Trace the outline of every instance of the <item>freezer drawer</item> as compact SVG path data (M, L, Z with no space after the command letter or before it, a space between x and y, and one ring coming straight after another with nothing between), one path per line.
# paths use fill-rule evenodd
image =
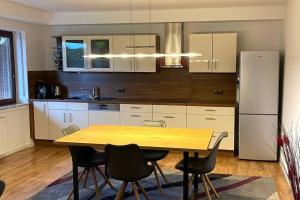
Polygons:
M239 118L239 158L241 159L258 160L273 161L277 160L277 137L278 115L240 115Z

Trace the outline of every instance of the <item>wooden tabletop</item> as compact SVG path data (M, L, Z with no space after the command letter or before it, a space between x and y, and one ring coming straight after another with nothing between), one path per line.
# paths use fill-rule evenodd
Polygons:
M168 128L147 127L127 126L111 126L95 125L81 130L70 135L63 137L59 139L54 142L55 144L68 145L88 146L92 146L100 148L104 148L106 144L122 145L129 144L133 143L139 145L141 148L158 149L195 152L196 151L207 150L211 139L213 134L213 130L211 129Z

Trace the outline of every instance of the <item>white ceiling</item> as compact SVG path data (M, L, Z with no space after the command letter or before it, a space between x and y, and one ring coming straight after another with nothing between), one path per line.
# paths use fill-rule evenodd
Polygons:
M9 1L21 4L43 10L53 12L69 12L92 11L109 11L128 10L130 0L7 0ZM153 9L173 9L192 8L215 7L225 7L248 6L261 6L280 5L284 4L287 0L176 0L178 1L170 0L151 0L151 4ZM150 0L132 0L133 9L137 10L148 9Z

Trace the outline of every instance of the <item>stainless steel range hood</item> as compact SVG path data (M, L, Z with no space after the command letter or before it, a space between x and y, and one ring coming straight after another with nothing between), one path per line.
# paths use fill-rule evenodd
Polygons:
M181 23L166 23L165 26L165 54L181 54L182 52L183 44L183 24ZM165 60L165 65L161 67L166 68L180 68L184 67L181 64L181 57L167 57L166 55Z

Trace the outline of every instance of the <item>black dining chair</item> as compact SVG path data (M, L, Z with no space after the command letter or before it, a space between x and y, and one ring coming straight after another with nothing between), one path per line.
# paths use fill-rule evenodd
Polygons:
M115 199L120 200L122 199L125 192L126 187L130 182L136 199L140 199L138 189L143 193L145 199L150 200L147 194L143 188L140 184L139 181L151 175L155 167L147 164L147 160L145 159L141 150L136 144L132 144L119 146L109 144L105 146L106 160L106 173L112 178L123 182Z
M161 193L162 193L162 189L158 175L158 172L156 171L160 171L159 172L166 183L168 183L168 181L161 168L158 164L157 162L160 160L164 159L169 153L169 151L163 150L158 150L142 149L144 156L148 162L151 162L151 164L154 168L154 174L156 179L157 185ZM156 121L146 120L142 122L142 126L149 127L166 127L166 124L164 120Z
M115 189L108 178L105 174L106 173L102 172L99 166L104 166L105 164L105 153L96 151L94 148L86 146L69 146L70 152L72 156L76 155L78 160L78 167L84 168L83 169L83 170L79 177L80 182L83 177L85 174L85 178L83 183L83 187L86 187L87 180L90 172L91 172L95 186L96 194L97 199L100 199L101 193L100 195L100 190L106 185L108 184L114 191ZM72 125L64 129L62 129L62 132L65 136L71 134L80 130L80 129L77 125ZM104 180L104 184L102 184L99 188L96 176L96 170L102 176ZM72 190L69 194L67 198L68 200L72 198L72 195L74 191Z
M0 180L0 197L1 197L5 189L6 185L4 181Z
M189 157L188 172L192 174L194 178L194 179L198 180L198 176L200 175L202 183L208 199L211 200L211 198L209 190L207 185L207 183L217 198L219 199L219 196L210 180L209 179L207 175L209 173L213 171L215 167L216 163L216 159L219 146L222 140L226 137L228 137L228 133L226 132L222 132L216 141L213 148L209 154L205 157L199 157L195 156L193 157ZM182 159L180 162L176 164L175 168L179 170L183 171L184 167L184 163ZM197 181L194 181L194 184L198 184Z

